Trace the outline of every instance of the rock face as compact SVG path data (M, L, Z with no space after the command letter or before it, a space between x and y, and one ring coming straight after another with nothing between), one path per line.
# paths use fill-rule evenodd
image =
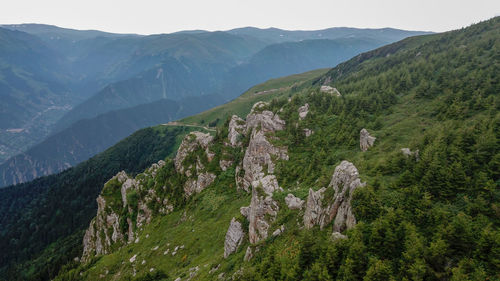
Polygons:
M241 167L236 169L238 175L240 171L244 171L244 176L240 178L237 176L236 181L243 189L247 191L251 188L252 196L250 206L241 208L241 213L249 220L249 237L250 243L254 244L263 239L267 238L270 225L277 215L279 208L278 204L272 197L273 192L281 189L274 174L275 164L272 159L281 159L288 160L287 149L280 147L276 147L269 142L268 135L285 128L285 123L278 115L266 110L262 110L267 104L260 102L254 105L246 120L246 134L250 133L250 139Z
M301 198L296 197L292 194L288 194L286 198L285 197L285 202L287 205L289 209L301 209L304 203L304 200L299 199Z
M200 147L205 150L206 154L209 159L213 158L213 154L209 152L208 148L209 144L213 141L213 137L209 134L207 134L200 132L191 132L190 134L186 135L178 149L175 159L175 167L177 171L182 174L186 172L183 163L186 157Z
M367 130L363 128L360 132L360 147L362 151L367 151L368 149L368 148L372 147L376 139L375 137L371 136Z
M320 89L320 92L331 94L340 97L341 95L341 94L337 89L327 85L322 85Z
M272 193L265 192L261 187L252 188L252 196L250 205L246 212L248 214L247 218L249 221L249 239L250 243L254 244L268 237L268 232L270 225L276 217L279 210L279 207L276 201L274 201L272 197Z
M253 256L253 252L251 247L249 246L248 246L244 257L244 261L249 261L251 260Z
M327 188L323 188L315 192L310 188L306 206L306 210L304 216L304 224L306 228L310 228L318 224L322 228L333 220L334 221L333 232L340 232L353 227L356 223L356 219L352 211L352 206L351 204L353 193L358 188L366 185L360 181L358 171L354 165L347 161L343 161L337 166L329 184L328 188L332 188L334 192L333 198L323 198Z
M185 174L188 178L184 186L185 195L188 197L195 193L201 192L205 188L213 182L216 177L215 175L206 171L203 159L199 156L195 156L197 160L195 164L191 163L185 165L184 161L190 154L195 152L199 149L203 149L206 159L206 161L211 162L214 157L214 153L210 152L209 147L214 138L209 134L198 132L190 132L183 140L178 150L175 160L175 167L178 173Z
M159 198L153 189L148 190L143 197L131 196L138 202L128 202L127 196L132 194L137 194L143 190L146 182L151 179L155 179L158 170L165 166L165 162L162 160L153 165L142 174L135 179L131 178L123 171L118 173L104 185L102 194L97 198L98 208L96 217L92 220L84 235L83 244L84 248L81 261L86 262L92 257L97 255L108 254L114 245L120 245L134 241L136 235L135 231L139 228L151 221L153 211L148 208L148 203L155 201L160 204L159 213L166 214L173 210L173 206L166 199ZM121 225L122 220L126 220L126 226L124 229ZM119 199L108 194L121 194ZM123 209L128 210L125 215L121 214ZM130 218L135 215L135 224Z
M231 254L235 252L239 245L241 245L242 241L243 241L244 233L242 229L241 223L239 222L233 217L230 224L225 237L224 250L224 258L226 258Z
M261 127L261 131L265 132L265 133L269 132L273 132L285 129L285 121L281 120L279 116L270 111L266 110L259 112L261 108L267 105L266 103L262 102L257 102L252 108L251 112L247 115L246 122L246 133L260 125Z
M253 182L266 176L266 174L273 174L275 166L272 158L288 160L287 149L273 146L268 140L265 133L275 132L275 131L284 129L284 122L276 115L269 111L265 111L259 114L250 113L247 119L247 131L252 130L249 144L246 150L242 165L242 167L245 173L242 183L244 189L248 191L252 183Z
M245 123L246 122L239 117L235 115L233 115L229 123L228 132L228 140L230 145L233 146L237 146L241 144L240 138L246 128Z
M301 120L304 120L309 112L309 104L307 103L303 106L299 107L298 111L299 115L299 119Z

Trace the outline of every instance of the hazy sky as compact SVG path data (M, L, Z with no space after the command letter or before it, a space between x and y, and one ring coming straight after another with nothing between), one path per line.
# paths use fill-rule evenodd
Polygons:
M0 24L21 23L43 23L78 29L95 29L112 32L148 34L159 33L168 33L181 30L199 29L210 30L225 30L238 27L253 26L264 28L275 27L286 29L316 29L340 26L377 28L382 27L390 27L413 30L442 31L460 28L500 14L500 0L494 0L332 0L249 0L245 1L235 0L99 0L16 0L3 2L0 9Z

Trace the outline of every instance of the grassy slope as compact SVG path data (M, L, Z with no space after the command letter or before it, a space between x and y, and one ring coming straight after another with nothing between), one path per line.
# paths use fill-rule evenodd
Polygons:
M235 114L241 117L245 117L249 113L252 106L254 104L258 101L269 101L275 98L293 94L290 90L295 86L297 87L312 79L320 76L328 71L328 69L319 69L316 70L294 75L269 80L253 87L248 90L239 97L225 104L213 108L199 114L182 119L181 122L188 124L206 125L215 122L218 126L222 125L227 118Z

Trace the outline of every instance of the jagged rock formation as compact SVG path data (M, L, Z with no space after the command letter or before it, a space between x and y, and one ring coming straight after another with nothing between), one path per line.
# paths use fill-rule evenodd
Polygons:
M253 256L253 252L251 247L249 246L248 245L246 252L245 251L244 261L250 261Z
M249 207L241 207L240 212L249 220L249 239L250 243L254 244L263 239L268 238L268 230L272 221L276 218L279 208L278 204L272 197L272 193L276 190L269 186L265 188L260 184L259 185L253 186L251 202Z
M301 198L296 197L292 194L288 194L285 199L285 203L286 203L289 209L301 209L304 203L304 200L299 199Z
M367 130L363 128L360 132L360 147L362 151L367 151L374 143L376 139L375 137L371 136Z
M178 173L186 175L189 179L185 182L184 189L185 193L188 197L193 194L200 192L214 181L216 177L214 174L207 172L205 167L204 162L211 162L215 154L209 151L209 146L213 140L213 137L209 134L198 132L190 132L183 140L178 150L175 160L175 167ZM199 149L205 150L203 160L199 155L195 156L197 160L195 164L191 163L185 164L184 161L188 155L198 150Z
M336 96L339 97L341 96L341 94L337 89L327 85L324 85L320 87L320 92L331 94Z
M353 227L356 223L356 219L352 211L351 200L355 189L366 185L360 181L358 171L354 165L347 161L343 161L336 168L328 187L333 189L334 193L333 198L323 198L328 188L322 188L315 192L310 188L306 206L306 210L304 216L304 224L306 228L310 228L318 224L322 228L333 220L334 221L333 232L340 232Z
M232 146L237 146L241 144L240 138L246 128L245 127L245 121L236 115L233 115L229 123L228 130L228 136L229 144Z
M298 111L299 115L299 119L301 120L304 120L309 112L309 104L307 103L303 106L299 107Z
M233 217L231 221L225 237L224 250L224 258L227 258L230 254L234 253L243 240L244 234L241 223L239 222Z
M273 174L275 165L272 160L274 158L288 160L287 149L273 146L267 139L266 134L275 132L279 130L283 130L285 125L284 121L280 119L278 115L268 111L256 112L256 110L266 104L261 102L256 104L255 104L247 118L246 125L246 132L251 132L249 144L246 150L242 165L242 169L246 172L242 181L243 189L248 191L253 182L263 178L269 174Z
M244 172L244 176L236 179L237 183L244 189L248 191L251 186L252 197L250 206L241 208L241 212L249 221L249 237L250 243L254 244L263 239L268 238L268 230L271 223L275 218L279 209L278 203L272 197L273 191L282 190L279 186L276 178L274 174L273 176L275 164L272 159L281 159L288 160L287 148L276 147L269 142L267 134L271 133L284 129L285 122L279 118L278 114L265 110L258 112L266 106L266 103L260 102L254 105L246 120L246 132L251 134L249 144L246 150L241 168Z
M173 206L169 203L168 199L159 197L153 189L145 190L145 184L151 179L155 180L158 170L165 166L165 161L161 160L134 179L129 177L124 171L118 173L104 185L103 190L97 199L98 207L97 215L91 222L84 235L83 244L84 248L82 258L82 262L86 262L91 258L96 255L108 254L113 247L134 241L137 229L150 222L152 217L152 211L148 207L149 203L155 201L161 206L158 211L160 214L167 214L173 210ZM127 210L127 214L122 214L123 209ZM126 224L122 224L122 220L126 220ZM139 193L144 193L145 195L141 197ZM118 199L114 194L120 194ZM129 202L130 200L137 201L135 202Z

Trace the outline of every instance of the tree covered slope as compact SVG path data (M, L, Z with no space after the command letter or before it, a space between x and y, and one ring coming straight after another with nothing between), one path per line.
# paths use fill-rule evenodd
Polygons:
M42 142L34 146L25 152L10 158L0 165L0 187L27 182L36 178L57 173L76 165L105 150L139 129L168 122L206 110L223 102L222 97L208 96L185 98L179 101L164 99L130 108L107 112L93 118L80 120L69 127L49 137Z
M73 261L62 270L56 280L85 280L102 278L108 280L212 280L216 279L269 280L497 280L500 269L500 144L500 102L499 91L500 17L461 30L410 38L355 57L315 79L284 91L269 103L257 103L243 121L237 117L228 118L215 135L192 134L184 139L176 156L137 175L118 175L107 182L98 198L98 212L86 231L81 262ZM214 122L217 116L205 115L204 122ZM331 89L322 86L335 87L341 95Z

